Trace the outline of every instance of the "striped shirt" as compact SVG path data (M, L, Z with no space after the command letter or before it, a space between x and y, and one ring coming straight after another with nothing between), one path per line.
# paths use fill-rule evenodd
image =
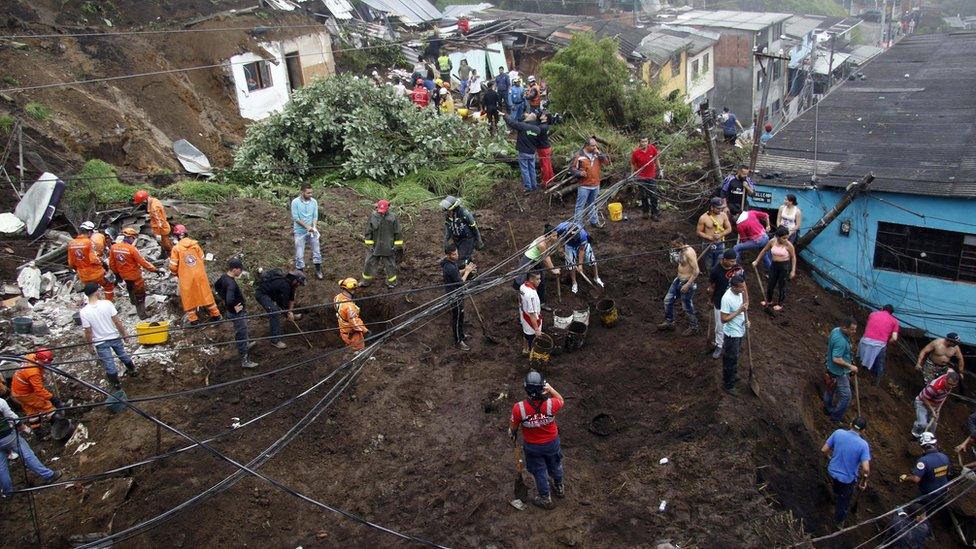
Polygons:
M948 397L953 388L948 385L948 372L931 381L919 394L919 398L934 407L940 407ZM954 372L950 368L949 372Z

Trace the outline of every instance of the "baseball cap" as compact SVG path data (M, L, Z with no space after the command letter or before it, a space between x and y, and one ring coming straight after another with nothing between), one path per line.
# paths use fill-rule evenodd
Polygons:
M737 253L732 249L728 249L724 251L723 255L723 259L736 259L737 257Z
M242 261L238 258L233 258L228 261L227 265L228 269L244 269Z

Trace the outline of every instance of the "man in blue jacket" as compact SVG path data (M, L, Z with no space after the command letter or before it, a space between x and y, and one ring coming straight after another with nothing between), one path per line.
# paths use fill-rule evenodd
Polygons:
M511 81L508 74L504 69L504 67L498 67L498 73L495 78L495 86L497 94L502 98L502 102L507 103L508 94L511 87Z
M507 97L508 111L509 115L516 121L521 121L523 115L525 111L525 106L524 89L521 85L521 81L517 79L512 82Z
M867 487L871 456L868 442L861 437L868 422L862 417L858 417L852 422L850 430L838 429L833 432L820 450L830 460L827 469L832 481L833 492L836 498L834 521L839 528L846 518L856 487L864 491Z

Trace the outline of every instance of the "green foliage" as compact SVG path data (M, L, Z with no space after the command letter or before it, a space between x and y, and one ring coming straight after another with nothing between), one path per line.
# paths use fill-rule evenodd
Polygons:
M213 203L221 202L237 195L237 187L215 181L191 180L184 180L168 186L162 190L163 196L172 197L187 201Z
M379 68L383 69L392 68L411 68L399 47L395 46L375 45L367 49L360 49L347 42L340 41L335 56L338 73L368 74L373 70Z
M578 117L586 116L600 122L610 122L622 118L623 83L628 81L628 69L626 63L617 56L618 43L615 39L607 38L597 41L592 33L582 33L574 36L569 45L559 51L549 60L541 64L540 73L548 83L550 99L559 111Z
M7 134L11 132L15 122L15 120L12 116L8 115L0 115L0 132Z
M434 115L430 110L421 111L404 98L396 96L390 87L377 87L365 80L342 76L318 81L296 92L284 111L251 126L235 157L234 174L227 174L241 184L283 184L307 177L320 165L332 166L344 178L353 179L362 177L385 182L431 164L441 157L480 150L482 142L489 142L483 125L467 125L459 117Z
M725 2L724 6L718 9L745 11L789 13L841 17L845 17L849 14L845 6L847 1L831 0L730 0Z
M20 83L19 79L9 75L4 75L2 78L3 83L12 86L18 86Z
M93 159L86 162L82 169L70 180L66 190L66 199L70 209L77 212L85 212L101 206L130 202L137 187L123 183L118 178L114 167L104 161Z
M45 121L51 118L54 112L49 108L41 103L36 101L31 101L25 105L24 109L27 114L36 120L41 121Z

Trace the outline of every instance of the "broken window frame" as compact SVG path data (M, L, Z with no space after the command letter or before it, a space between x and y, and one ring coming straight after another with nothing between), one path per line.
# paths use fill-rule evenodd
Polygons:
M242 65L248 93L273 87L273 82L271 76L269 63L265 60L259 60Z
M976 282L976 236L960 232L879 221L875 244L873 263L874 268L954 281L967 282Z

